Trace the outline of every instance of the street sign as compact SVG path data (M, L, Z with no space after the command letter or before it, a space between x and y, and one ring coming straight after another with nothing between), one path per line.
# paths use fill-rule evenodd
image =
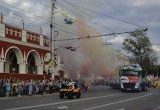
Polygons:
M54 61L52 59L49 64L51 68L52 67L53 69L54 65Z

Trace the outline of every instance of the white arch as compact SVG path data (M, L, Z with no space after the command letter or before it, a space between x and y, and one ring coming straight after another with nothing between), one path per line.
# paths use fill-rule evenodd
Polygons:
M7 57L8 52L12 49L15 53L17 58L17 63L23 63L23 55L21 51L18 47L14 46L12 46L8 48L5 53L5 62Z
M36 65L41 65L41 58L39 54L36 50L32 50L28 52L26 59L26 61L28 61L29 54L32 53L33 53L33 57L34 55ZM27 62L27 63L28 63L29 62Z

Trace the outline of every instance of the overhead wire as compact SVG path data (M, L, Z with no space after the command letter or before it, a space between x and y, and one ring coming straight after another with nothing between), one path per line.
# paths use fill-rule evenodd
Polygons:
M83 13L87 15L88 17L93 18L93 17L84 11L78 8L73 4L65 0L62 0L69 4L76 9ZM96 20L96 22L91 20L92 22L102 27L111 32L114 32L112 29L106 26L105 26L101 23Z
M11 7L15 9L19 9L18 10L23 12L27 14L27 15L36 16L34 17L39 17L39 16L32 14L31 13L21 9L14 6L6 3L0 0L0 3L2 3ZM19 13L20 13L20 12L13 10L11 10ZM31 16L31 18L32 18L32 17Z
M39 24L46 23L42 25L48 24L48 23L43 21L42 23L42 17L41 20L35 19L32 17L31 16L32 16L39 17L39 16L31 14L28 12L24 10L18 8L12 5L6 3L2 1L0 1L0 3L7 5L16 9L20 11L21 11L26 14L24 17L22 14L22 13L8 8L5 6L6 10L7 8L8 10L13 12L16 13L17 16L24 18L28 18L33 21L36 22L41 23ZM46 19L43 18L43 20L47 21L46 20ZM29 15L30 15L29 17L28 14ZM4 6L4 5L3 4L3 6Z
M79 34L68 31L64 29L60 28L56 26L56 28L60 31L70 34L75 35L81 37L86 37Z
M87 21L87 23L93 24L91 25L98 28L97 29L99 28L100 29L104 31L106 31L106 29L102 28L104 27L97 26L97 24L92 22L90 19L84 16L83 16L80 14L76 12L74 11L76 10L71 10L63 4L59 2L56 4L63 7L65 7L66 10L75 15L78 16L78 17L83 19ZM108 31L109 30L107 30L107 31Z
M103 44L94 39L91 40L93 40L97 43ZM80 37L82 37L82 38L86 36L82 36L80 34ZM83 31L83 30L82 29L82 31ZM89 34L88 33L88 35L89 35ZM79 40L79 39L78 38L78 40ZM56 41L56 40L55 39L55 41ZM74 41L74 43L75 43L75 42Z
M18 13L19 16L21 17L19 14L19 12L9 9L10 10L15 12ZM9 5L17 9L19 8L14 7L15 6ZM26 11L19 9L22 11L26 12ZM5 2L0 1L0 2L4 3ZM33 17L28 17L31 18ZM7 3L5 3L5 4L6 4ZM27 11L27 13L28 13L28 12Z
M19 19L22 20L22 18L25 18L25 19L23 19L24 21L26 18L28 19L29 18L31 20L30 18L32 18L32 20L36 21L37 22L39 23L39 26L37 26L38 28L39 26L43 25L43 28L45 24L44 23L42 23L42 21L37 21L37 19L35 20L33 17L29 17L27 16L27 17L23 16L20 12L12 10L4 6L3 4L3 7L0 7L4 9L3 12L8 13L8 16L10 12L14 12L14 17L19 16L20 18ZM35 25L38 25L36 23L31 22L29 24L27 24L27 26L31 24L33 24L32 27L35 27ZM9 11L6 11L7 8ZM18 18L14 18L14 19L18 19ZM7 15L7 14L4 14ZM11 11L9 12L9 11ZM12 17L13 18L13 16ZM5 9L4 8L5 8ZM48 25L47 26L48 26Z
M120 13L123 13L119 10L113 5L108 1L107 0L103 0L104 2L116 11ZM134 22L132 21L127 17L123 17L129 21Z
M84 30L78 26L77 27L89 36L90 36L89 33L88 33ZM64 14L60 12L64 17L65 15ZM97 42L98 44L98 41Z
M78 26L77 26L79 29L88 35L90 35L86 32L84 31L86 30L84 30ZM39 2L49 8L50 8L50 7L43 3L39 1ZM65 15L64 14L60 12L64 17ZM65 29L64 31L66 32ZM35 0L37 1L39 0ZM57 8L56 7L56 9L57 9ZM62 30L61 29L61 31L62 31ZM68 32L68 31L67 30L67 32ZM75 34L74 33L74 35L75 35ZM76 33L76 35L77 35L77 34Z
M49 8L52 8L47 5L43 3L38 0L35 1L37 1L45 6ZM77 27L85 33L87 33L85 31L78 26ZM65 15L60 12L64 17ZM57 9L56 6L55 9ZM89 35L88 32L87 34ZM56 25L57 25L57 24L56 23ZM74 33L74 35L75 35L75 34Z
M78 40L83 39L88 39L97 37L106 36L116 35L127 34L135 32L141 32L144 31L145 32L149 29L147 28L139 31L128 31L124 32L112 33L99 35L91 36L87 36L83 38L76 38L62 39L55 40L58 41L71 40L73 40L80 39Z
M67 6L67 10L72 13L75 14L81 18L85 20L87 20L87 22L92 24L97 27L98 25L99 27L97 28L100 28L106 31L106 30L110 32L114 32L112 30L108 29L107 28L92 20L91 19L94 18L89 15L90 17L90 20L89 18L82 15L76 12L74 11L76 10L70 10ZM63 3L58 1L58 3L57 1L58 5L61 5L62 7L66 7ZM84 12L82 11L78 10L81 12Z
M137 26L143 28L147 28L143 26L141 26L139 25L134 23L123 20L122 20L118 18L113 17L102 13L98 12L95 11L81 6L77 5L75 5L75 6L88 11L95 13L99 15L107 17L112 19L126 23L132 25ZM65 1L66 0L64 0L64 1Z

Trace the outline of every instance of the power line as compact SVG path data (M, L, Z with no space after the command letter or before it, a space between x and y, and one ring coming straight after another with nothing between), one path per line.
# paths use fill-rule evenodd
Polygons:
M89 34L85 32L87 31L85 31L81 28L78 26L77 27L85 33L89 35ZM51 7L49 7L45 4L37 0L35 1L37 1L49 8ZM64 17L65 15L60 12ZM56 7L56 9L57 9L57 8Z
M86 32L85 30L84 30L78 26L77 27L81 29L79 30L81 30L86 33L87 34L89 35L87 36L91 36L87 33ZM64 16L65 16L61 11L60 13ZM99 43L98 40L97 43Z
M43 22L38 20L37 18L36 21L33 17L25 16L21 15L23 13L21 13L17 11L12 10L8 8L7 9L16 13L17 15L18 16L24 18L29 18L29 19L39 23L43 23ZM20 14L20 15L19 15L19 14Z
M106 15L102 13L97 12L87 8L77 5L75 5L75 6L88 11L95 13L99 15L100 15L113 19L123 22L129 24L137 26L143 28L147 28L142 26L141 26L134 23L129 22L124 20L119 19L108 15ZM108 3L109 5L109 2L105 1ZM111 5L110 3L111 6L112 7L114 6ZM65 1L66 0L64 0L64 1Z
M99 24L92 21L86 17L81 15L82 14L79 14L73 10L68 9L68 8L67 6L67 10L73 14L74 14L87 21L89 22L87 23L90 23L94 25L96 27L105 31L106 31L106 29L103 29L105 28L101 26L97 27L97 24ZM59 6L66 7L65 5L59 2L57 3L61 5ZM108 31L109 30L107 30L107 31Z
M109 1L105 0L104 1L104 2L115 10L120 13L122 13L122 12L112 5ZM132 23L134 22L129 19L130 18L125 17L127 20L132 22Z
M48 8L51 9L51 7L42 2L38 0L35 1L40 2L38 3L42 4Z
M50 7L43 3L37 0L35 1L37 1L49 8L50 8ZM84 30L79 27L80 26L74 25L76 26L85 33L86 33ZM64 17L65 15L60 12ZM75 35L78 35L74 33L72 33ZM56 7L53 8L58 9ZM89 35L88 32L87 34Z
M84 36L71 32L68 31L60 28L58 26L57 28L58 30L69 34L75 35L80 37L84 37Z
M89 15L89 14L82 10L78 8L73 4L65 0L62 0L69 4L76 9L85 14L91 18L93 18L93 17ZM98 25L111 32L114 32L112 29L106 26L104 26L99 22L95 22L91 20L93 23Z
M65 26L58 24L54 23L58 26L61 27L65 30L67 30L65 29L69 30L71 31L69 32L74 31L76 30L66 28ZM78 34L82 34L83 33L77 32Z
M127 34L136 32L140 32L144 31L144 32L148 30L148 28L138 31L129 31L125 32L113 33L100 35L91 36L87 36L82 38L76 38L62 39L58 39L54 41L61 41L70 40L74 40L78 39L79 40L84 39L88 39L98 37L105 36L109 36L113 35L116 36L114 35Z
M39 16L31 14L30 13L26 11L16 7L12 5L6 3L2 1L0 1L2 3L9 6L19 10L27 14L32 16L39 17ZM20 13L20 12L13 10L12 11ZM30 18L32 18L31 16ZM46 19L45 18L45 20L46 20Z

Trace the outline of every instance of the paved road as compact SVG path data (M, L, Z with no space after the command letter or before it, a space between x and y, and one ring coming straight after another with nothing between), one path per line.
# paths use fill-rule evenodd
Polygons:
M150 88L148 92L134 93L130 92L126 93L122 93L121 91L104 86L99 86L101 87L90 87L90 91L86 93L82 92L82 97L79 99L59 99L59 94L55 93L50 95L46 95L28 96L23 97L5 98L0 98L0 110L160 110L160 89L151 89Z

